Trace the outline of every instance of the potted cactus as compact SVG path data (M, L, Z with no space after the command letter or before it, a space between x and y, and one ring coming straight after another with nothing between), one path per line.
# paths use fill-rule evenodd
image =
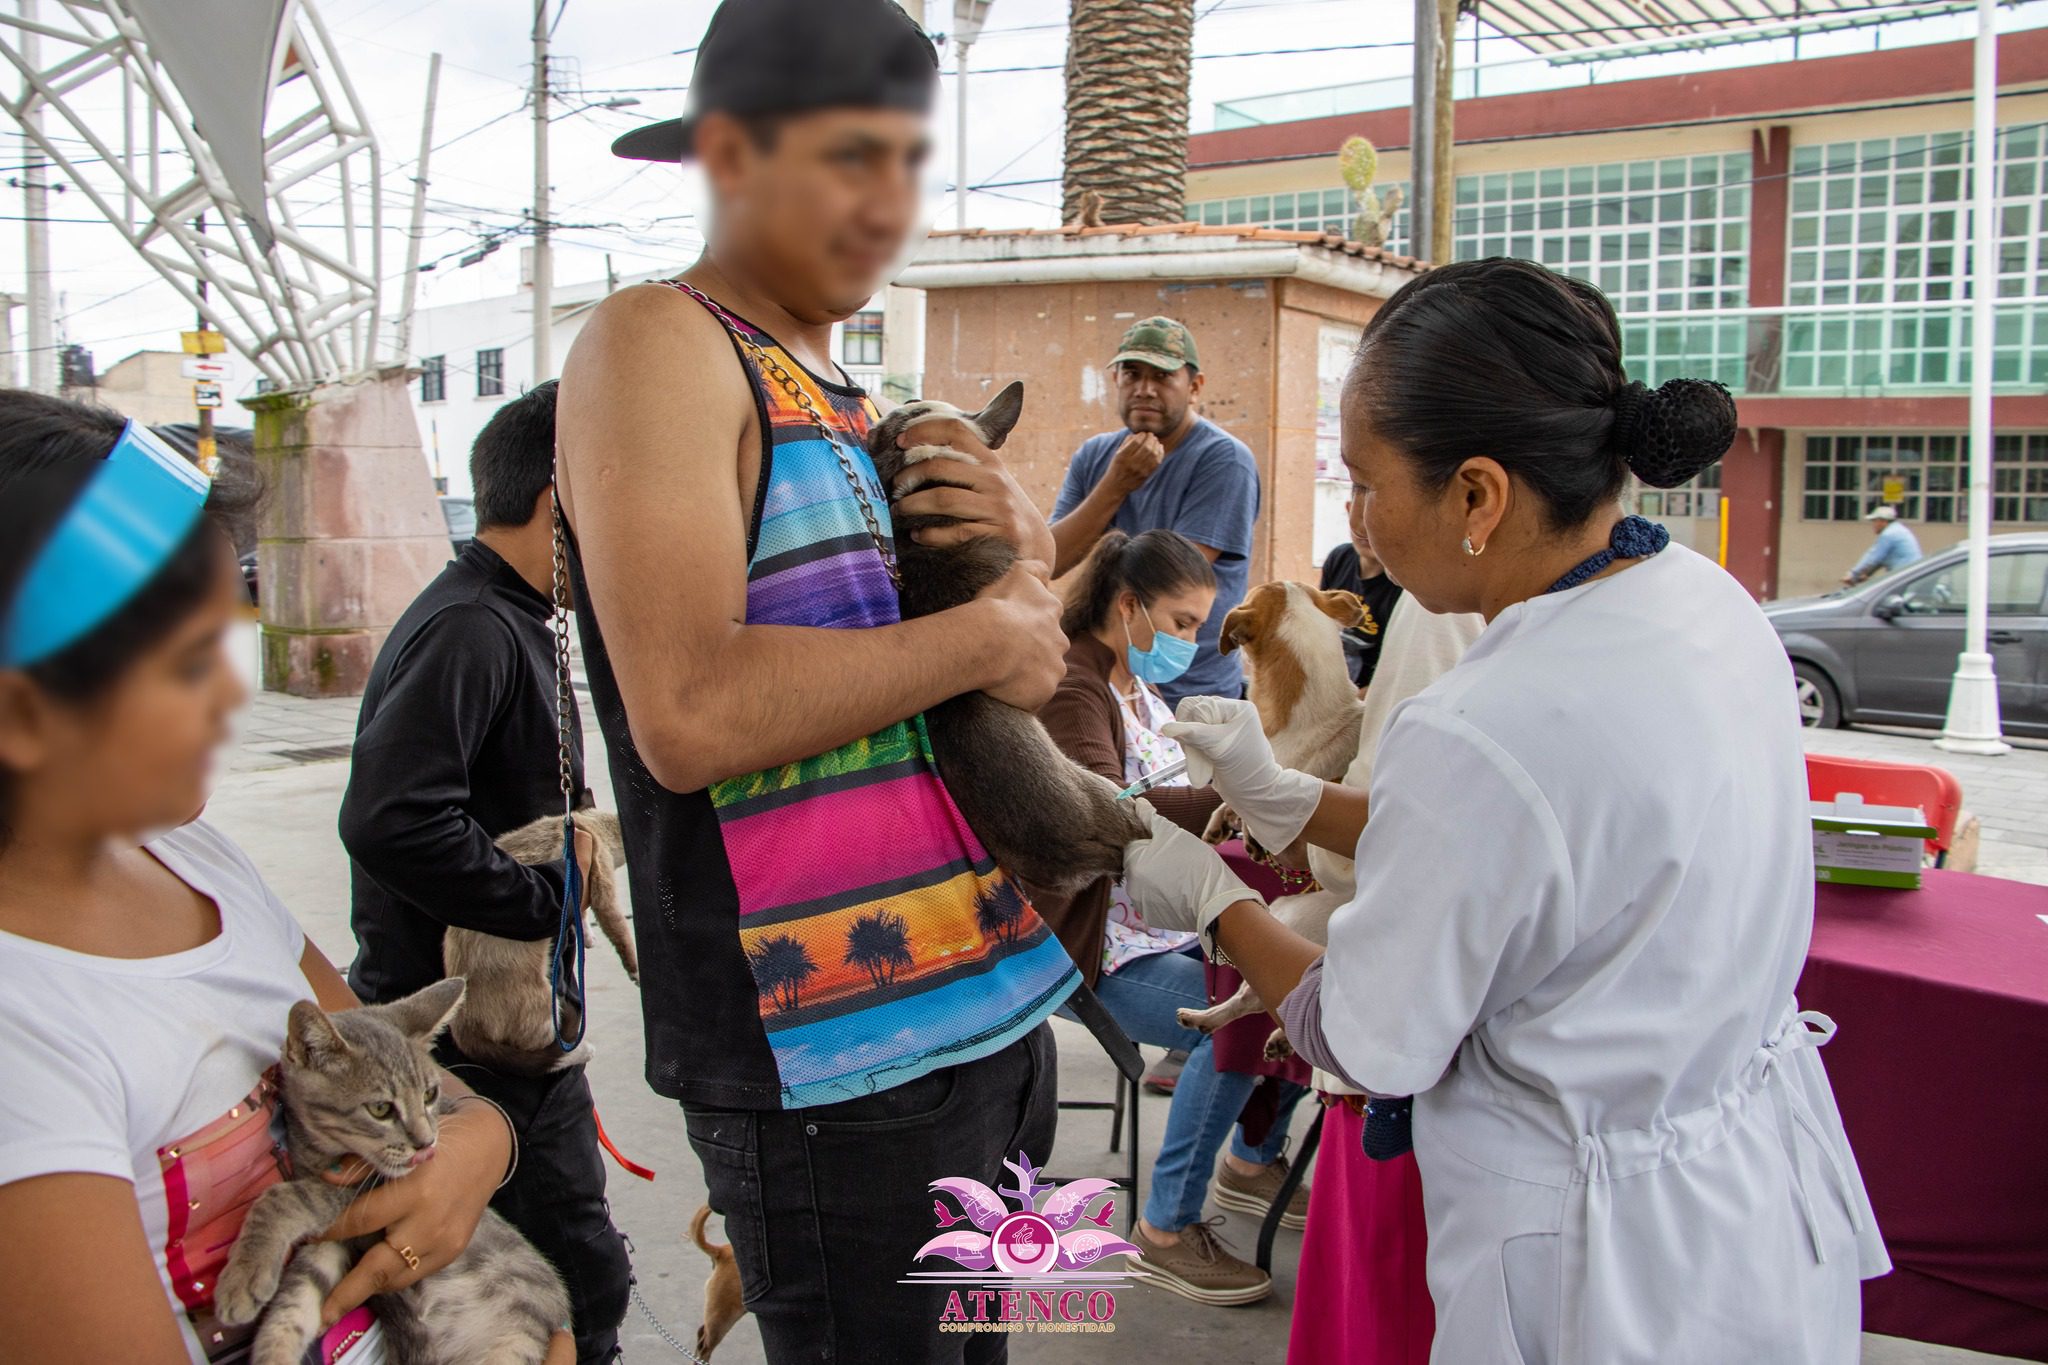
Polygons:
M1373 247L1383 246L1390 233L1393 221L1403 201L1402 191L1396 186L1379 195L1372 187L1377 171L1377 152L1372 143L1362 136L1353 136L1344 143L1340 151L1340 166L1343 179L1351 195L1355 211L1349 234L1351 239Z

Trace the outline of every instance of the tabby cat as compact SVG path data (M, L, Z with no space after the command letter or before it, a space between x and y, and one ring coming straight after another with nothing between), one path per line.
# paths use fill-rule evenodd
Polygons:
M343 1156L360 1157L384 1180L400 1179L433 1154L441 1117L451 1111L428 1048L458 1009L466 987L452 977L392 1004L328 1014L306 1000L291 1007L281 1069L288 1152L299 1176L269 1188L254 1203L218 1283L215 1309L228 1326L263 1319L255 1337L251 1365L296 1365L320 1334L320 1306L375 1236L337 1244L313 1240L349 1206L357 1191L327 1183L317 1175ZM371 1299L397 1365L540 1365L553 1332L570 1320L568 1294L553 1268L507 1221L488 1209L466 1248L452 1263L407 1288Z

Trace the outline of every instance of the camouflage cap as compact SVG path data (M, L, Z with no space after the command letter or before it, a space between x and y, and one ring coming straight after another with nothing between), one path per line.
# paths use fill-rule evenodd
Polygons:
M1169 373L1184 367L1200 370L1195 342L1188 328L1178 321L1162 316L1155 316L1136 323L1124 334L1117 353L1110 362L1112 366L1127 361L1136 361Z

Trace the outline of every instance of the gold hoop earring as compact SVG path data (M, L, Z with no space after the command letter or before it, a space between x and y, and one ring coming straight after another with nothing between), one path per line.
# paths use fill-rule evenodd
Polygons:
M1483 554L1484 546L1474 547L1471 536L1463 538L1462 549L1467 556L1476 558Z

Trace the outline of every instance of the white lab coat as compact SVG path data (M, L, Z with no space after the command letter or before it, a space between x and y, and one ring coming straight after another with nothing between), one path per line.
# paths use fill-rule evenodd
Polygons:
M1353 899L1333 918L1323 976L1324 1032L1347 1073L1377 1094L1418 1094L1414 1132L1429 1231L1428 1271L1441 1365L1723 1364L1854 1365L1860 1346L1860 1280L1889 1266L1816 1051L1834 1025L1799 1013L1791 995L1810 939L1814 888L1805 780L1790 668L1773 632L1733 578L1676 546L1610 577L1503 611L1451 673L1395 712L1380 747Z

